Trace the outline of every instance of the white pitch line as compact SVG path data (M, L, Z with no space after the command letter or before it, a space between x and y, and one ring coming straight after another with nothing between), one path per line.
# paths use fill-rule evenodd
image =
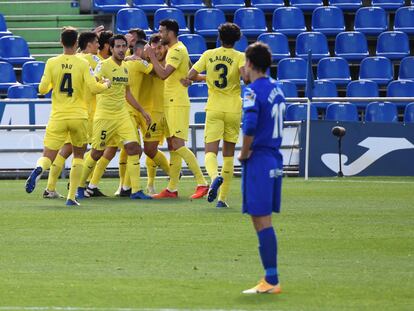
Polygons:
M373 181L367 180L351 180L341 179L337 178L339 179L326 179L328 180L322 179L310 179L310 181L325 182L335 182L356 183L362 183L381 184L414 184L414 181L391 181L381 180L383 181L377 180L371 180Z

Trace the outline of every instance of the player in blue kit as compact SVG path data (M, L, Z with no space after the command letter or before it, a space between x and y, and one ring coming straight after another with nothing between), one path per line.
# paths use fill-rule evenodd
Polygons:
M283 121L285 106L285 98L276 81L265 75L272 62L270 48L265 44L257 42L248 47L245 52L246 60L245 70L251 83L246 90L243 101L243 145L239 157L243 169L242 176L243 212L250 215L259 239L259 252L266 276L253 288L243 291L244 294L270 293L277 294L281 292L278 276L277 265L277 241L271 218L272 212L280 212L281 188L283 169L283 160L279 149L282 141Z

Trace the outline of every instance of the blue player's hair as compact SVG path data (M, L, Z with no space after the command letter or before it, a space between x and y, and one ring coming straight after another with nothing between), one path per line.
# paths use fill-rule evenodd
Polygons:
M247 47L247 48L245 52L246 59L250 61L249 62L253 64L254 69L263 73L265 73L267 70L271 65L272 61L272 57L270 49L268 45L264 43L260 42L255 42Z

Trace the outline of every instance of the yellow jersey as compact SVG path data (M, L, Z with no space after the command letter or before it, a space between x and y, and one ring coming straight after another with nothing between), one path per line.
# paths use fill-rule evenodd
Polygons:
M218 48L205 51L193 67L199 73L206 71L206 80L208 88L208 98L206 108L206 110L225 112L240 112L242 106L240 80L240 68L245 65L245 59L244 54L232 48L219 47Z
M160 79L158 76L154 75L155 76L152 76L153 81L152 84L152 96L153 104L152 111L155 112L164 112L164 80Z
M44 73L39 86L39 92L46 95L52 88L52 107L50 117L51 120L88 119L88 108L85 99L85 84L90 91L95 94L107 90L106 85L97 82L94 77L93 72L87 61L76 55L68 55L62 54L48 60L46 64Z
M90 92L88 88L85 85L85 101L88 106L88 110L89 118L93 119L95 111L96 111L96 96ZM88 53L78 53L77 55L83 58L89 62L90 67L94 70L100 61L100 58L96 55L95 55Z
M121 119L129 116L126 105L128 104L126 100L126 88L129 84L129 74L125 62L122 62L119 66L111 57L99 63L95 70L95 76L100 80L103 78L109 79L112 83L111 87L103 93L97 95L97 105L94 119L105 119L109 120L116 119Z
M190 60L188 52L186 48L182 42L179 41L169 48L166 57L166 66L170 65L176 69L165 81L164 88L164 105L168 107L169 106L181 106L190 107L190 102L187 87L183 86L180 81L181 79L186 78L189 68Z

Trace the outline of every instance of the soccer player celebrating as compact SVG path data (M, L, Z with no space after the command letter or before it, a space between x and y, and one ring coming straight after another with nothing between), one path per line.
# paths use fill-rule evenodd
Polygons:
M170 180L167 188L152 197L157 198L178 198L178 193L177 188L179 180L182 158L186 163L195 176L197 183L197 187L195 193L190 197L193 199L201 198L206 195L208 191L208 187L205 179L198 164L195 156L185 144L188 138L190 103L187 88L181 84L181 80L186 78L189 68L190 61L187 49L177 38L179 29L178 23L174 20L169 19L160 21L159 32L164 42L168 43L168 49L165 66L161 65L157 58L154 49L150 48L146 48L149 57L156 73L161 79L165 80L164 91L164 106L169 135L167 140L170 152Z
M26 182L26 192L31 193L34 189L43 172L49 169L59 150L63 145L69 134L73 149L73 153L74 157L70 173L70 185L66 205L79 205L75 199L75 193L79 183L84 162L83 158L87 143L88 109L84 99L84 85L87 84L88 88L94 93L102 92L108 89L111 85L110 80L104 80L104 83L98 83L93 76L93 73L87 61L75 55L77 47L78 32L73 28L65 28L61 35L61 43L63 46L63 54L49 59L46 64L45 70L39 86L39 92L46 95L52 88L52 108L44 139L44 148L43 155L37 162L36 167L32 172Z
M272 61L270 50L268 46L257 41L246 49L246 63L245 70L251 83L244 96L243 105L244 112L242 129L244 134L242 148L238 158L243 167L242 176L243 212L250 215L259 240L259 252L266 276L253 288L243 291L246 294L269 293L277 294L282 291L278 280L277 261L277 241L271 218L272 212L278 213L280 209L282 176L283 172L283 159L279 150L282 140L283 118L285 106L283 93L274 80L266 76L266 72Z
M226 23L219 26L219 37L222 43L221 47L204 52L200 58L188 73L188 79L193 80L199 80L199 73L206 71L206 77L209 94L206 109L205 146L205 165L212 182L208 194L207 198L209 202L213 202L217 196L219 188L223 182L218 200L217 207L228 207L226 201L234 171L234 153L239 134L241 117L241 96L240 77L244 75L244 69L245 59L244 54L234 49L235 42L239 40L241 35L240 29L235 23ZM219 145L221 139L223 139L223 165L220 177L219 175L217 157Z
M104 60L110 57L111 56L110 47L110 40L113 36L113 32L111 31L103 31L99 34L99 38L98 40L99 44L99 48L98 57L101 59L99 60Z

